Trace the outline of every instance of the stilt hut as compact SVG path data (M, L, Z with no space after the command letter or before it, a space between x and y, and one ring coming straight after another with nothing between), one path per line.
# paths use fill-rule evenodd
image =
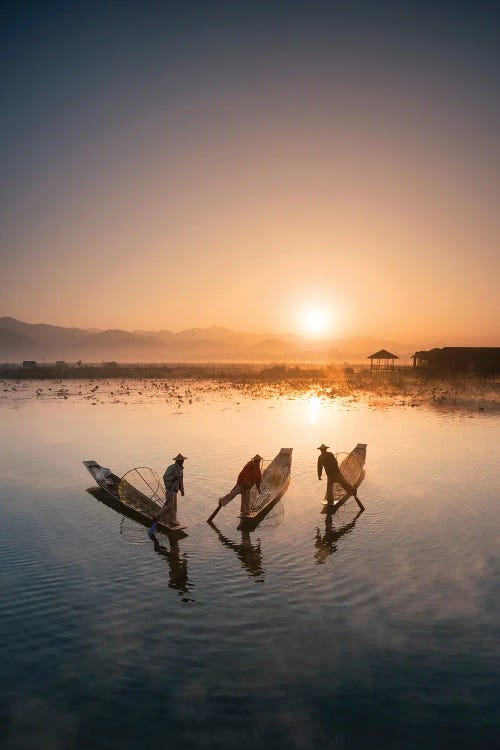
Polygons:
M399 358L396 354L391 353L384 349L383 349L367 357L371 360L371 365L370 369L383 370L390 369L394 367L394 361Z

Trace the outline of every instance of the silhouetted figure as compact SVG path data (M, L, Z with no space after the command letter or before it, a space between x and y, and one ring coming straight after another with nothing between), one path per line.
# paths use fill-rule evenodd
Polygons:
M184 497L183 467L186 457L179 453L177 456L172 459L174 463L170 465L164 473L163 478L165 489L165 503L161 509L153 518L153 523L149 530L150 535L156 531L159 522L163 523L170 528L174 528L180 524L177 518L177 493L179 492Z
M219 499L219 507L226 506L237 494L241 495L241 516L247 516L250 509L250 490L255 485L260 493L261 478L260 463L263 459L258 453L254 458L247 462L239 474L237 479L237 483L229 493Z
M322 479L323 468L327 476L326 502L333 505L334 501L333 487L335 483L339 484L347 492L353 495L357 502L362 507L357 497L357 489L347 482L341 472L336 457L327 449L330 447L323 444L317 448L320 452L317 464L318 480Z

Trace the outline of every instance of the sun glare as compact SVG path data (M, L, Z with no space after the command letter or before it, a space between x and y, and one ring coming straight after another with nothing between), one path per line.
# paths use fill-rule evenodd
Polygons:
M304 319L304 329L308 336L321 336L326 334L329 326L329 320L328 315L325 311L318 308L311 308L305 312Z

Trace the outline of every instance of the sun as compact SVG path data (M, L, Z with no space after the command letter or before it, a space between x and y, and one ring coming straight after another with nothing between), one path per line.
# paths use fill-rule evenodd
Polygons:
M326 334L329 327L329 316L326 310L318 308L310 308L304 312L303 326L305 331L310 337L318 337Z

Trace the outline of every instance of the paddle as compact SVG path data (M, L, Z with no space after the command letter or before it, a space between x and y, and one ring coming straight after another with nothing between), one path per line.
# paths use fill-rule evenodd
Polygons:
M211 523L213 519L221 509L223 507L220 505L219 504L207 520L207 523Z
M358 505L361 510L365 510L365 507L359 499L356 493L353 496L356 501Z

